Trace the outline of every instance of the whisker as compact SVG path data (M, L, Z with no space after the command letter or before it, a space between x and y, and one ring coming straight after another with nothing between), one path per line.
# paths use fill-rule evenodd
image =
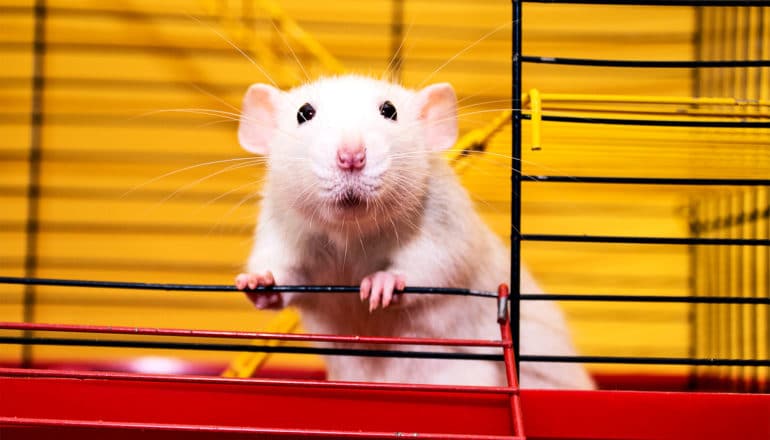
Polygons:
M163 113L182 113L199 114L209 116L216 116L226 120L239 121L241 115L221 110L201 108L171 108L169 109L158 109L143 113L136 116L133 118L141 118Z
M358 218L355 218L356 225L359 232L359 240L364 257L367 258L366 248L364 244L363 239L364 234L359 222Z
M199 92L204 94L212 98L213 98L227 107L231 108L231 109L240 114L240 109L234 105L228 102L222 98L204 89L195 83L189 83L190 86L194 88Z
M477 102L456 107L459 114L459 110L467 109L468 108L485 106L489 104L500 103L504 102L506 103L510 103L512 99L509 98L505 99L500 99L485 101ZM500 108L499 111L510 110L510 108Z
M480 43L487 38L497 32L506 27L511 25L513 23L512 21L503 24L488 32L472 43L460 51L455 54L428 75L423 81L419 83L418 88L422 88L429 80L450 63L463 54Z
M252 157L233 158L229 159L220 160L205 162L189 166L163 174L133 187L121 195L119 198L122 198L131 193L139 189L164 178L186 171L205 166L222 163L226 163L238 161L251 161L258 158Z
M261 196L261 192L255 191L243 197L236 205L232 207L222 215L218 221L213 225L209 233L213 232L217 228L222 224L227 217L233 214L233 213L247 202ZM257 230L261 229L265 225L261 223L257 226Z
M408 40L408 36L415 22L413 17L406 31L402 37L400 43L398 47L394 53L390 58L389 62L384 71L380 77L383 78L391 69L395 67L394 63L397 58L401 53L404 47L407 40Z
M249 186L262 184L265 178L256 180L245 183L247 184L240 185L208 201L194 210L193 213L197 213L198 212L205 207L210 205L244 188Z
M238 169L251 167L260 161L256 161L254 162L250 162L231 165L215 172L202 177L190 183L184 185L173 192L160 201L154 206L158 206L173 198L177 194L183 191L204 181L221 174Z
M307 81L310 81L310 76L298 57L290 44L284 34L279 28L276 24L274 20L271 19L270 21L273 27L278 34L282 41L284 45L290 52L296 62L303 73Z
M200 124L194 127L197 128L204 128L219 124L231 123L235 122L234 121L227 119L225 120L213 121L205 123Z
M269 75L265 69L244 51L233 42L220 32L216 29L209 25L205 23L196 17L190 14L186 14L188 18L189 18L197 22L201 25L204 26L217 35L237 51L253 65L276 87L279 85L274 80L271 75Z
M145 117L160 113L173 112L198 114L218 117L227 121L231 121L240 122L245 121L258 126L265 126L261 122L251 118L246 118L243 114L214 109L200 108L173 108L169 109L161 109L150 111L136 116L133 118ZM293 139L297 139L296 134L277 128L279 127L270 127L273 129Z

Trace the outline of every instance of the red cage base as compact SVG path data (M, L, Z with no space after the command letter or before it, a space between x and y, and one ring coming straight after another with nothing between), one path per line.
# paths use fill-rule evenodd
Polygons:
M35 438L120 439L141 436L146 439L281 438L321 437L333 438L515 439L510 413L511 388L493 388L336 383L315 381L226 379L206 377L170 377L118 374L6 369L0 373L0 437L4 440ZM718 439L767 440L770 436L770 395L594 391L545 391L523 390L521 396L526 437L530 439L651 439L701 440Z

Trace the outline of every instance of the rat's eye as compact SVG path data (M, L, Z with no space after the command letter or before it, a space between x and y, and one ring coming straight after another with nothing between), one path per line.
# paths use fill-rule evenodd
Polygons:
M314 117L316 112L313 106L308 103L306 103L300 107L297 113L297 120L300 125L310 120Z
M380 105L379 109L380 113L384 118L389 119L395 121L397 120L397 111L394 105L390 101L386 101Z

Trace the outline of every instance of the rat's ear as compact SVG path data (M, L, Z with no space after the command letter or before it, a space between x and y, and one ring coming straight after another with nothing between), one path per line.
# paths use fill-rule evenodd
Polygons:
M450 83L440 83L426 87L418 92L419 116L424 124L426 145L430 150L437 151L445 150L453 147L458 137L457 114L457 101L455 93Z
M277 128L276 113L276 107L281 91L271 86L264 84L252 84L244 96L238 132L238 138L242 147L248 151L257 154L264 155L269 152L269 144Z

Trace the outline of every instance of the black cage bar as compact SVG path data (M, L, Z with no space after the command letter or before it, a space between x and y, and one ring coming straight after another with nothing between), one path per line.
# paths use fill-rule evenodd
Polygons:
M766 201L759 200L758 188L763 187L770 193L770 179L641 178L617 176L594 176L590 177L518 175L521 156L521 119L530 119L530 115L519 112L523 63L615 68L655 68L692 69L697 96L724 96L747 101L760 99L739 91L735 95L731 92L738 89L721 76L718 83L709 75L701 74L701 68L710 73L717 68L746 69L770 66L770 60L757 58L746 49L745 59L705 59L703 41L695 41L699 59L682 61L584 59L521 55L522 3L676 6L698 6L696 29L701 39L707 30L703 22L707 15L701 7L733 7L737 10L742 8L770 6L768 1L724 1L694 0L690 1L596 0L514 0L513 65L512 69L514 101L512 145L511 149L514 156L511 229L512 274L518 274L522 241L538 241L690 246L691 271L698 272L705 263L713 274L710 281L697 281L697 273L691 273L691 297L671 297L653 296L646 299L635 298L641 302L689 303L691 307L691 354L690 358L668 359L651 357L551 356L521 356L521 361L616 363L621 364L663 364L692 366L691 385L705 387L721 386L698 379L704 365L720 366L718 382L728 383L731 391L762 392L770 391L770 385L759 380L758 369L770 367L770 359L757 359L758 308L770 305L770 297L760 297L758 290L750 291L747 297L729 289L739 281L733 273L761 260L758 256L761 251L767 255L764 261L770 263L770 238L758 238L761 234L756 229L749 231L748 222L770 218L770 195ZM745 210L716 209L713 214L702 207L710 201L695 202L689 209L690 237L651 237L527 234L521 231L521 181L528 182L590 183L648 185L681 185L737 187L744 190L734 197L741 199L752 198L751 207ZM765 129L770 128L770 122L724 121L683 121L581 117L542 115L542 121L658 127L676 127ZM632 299L627 295L604 295L603 299L595 295L512 295L511 300L582 300L627 301ZM697 330L705 326L708 330L705 341ZM714 38L728 40L736 35L722 35ZM515 275L511 280L513 293L518 280ZM736 226L745 228L745 233L734 232ZM754 289L759 289L754 268ZM765 288L770 295L770 274ZM770 343L770 324L765 339ZM511 307L518 311L519 304L515 302ZM749 290L749 286L737 285L743 290ZM751 331L746 335L746 320ZM727 356L732 360L722 363ZM731 338L740 342L731 344Z

